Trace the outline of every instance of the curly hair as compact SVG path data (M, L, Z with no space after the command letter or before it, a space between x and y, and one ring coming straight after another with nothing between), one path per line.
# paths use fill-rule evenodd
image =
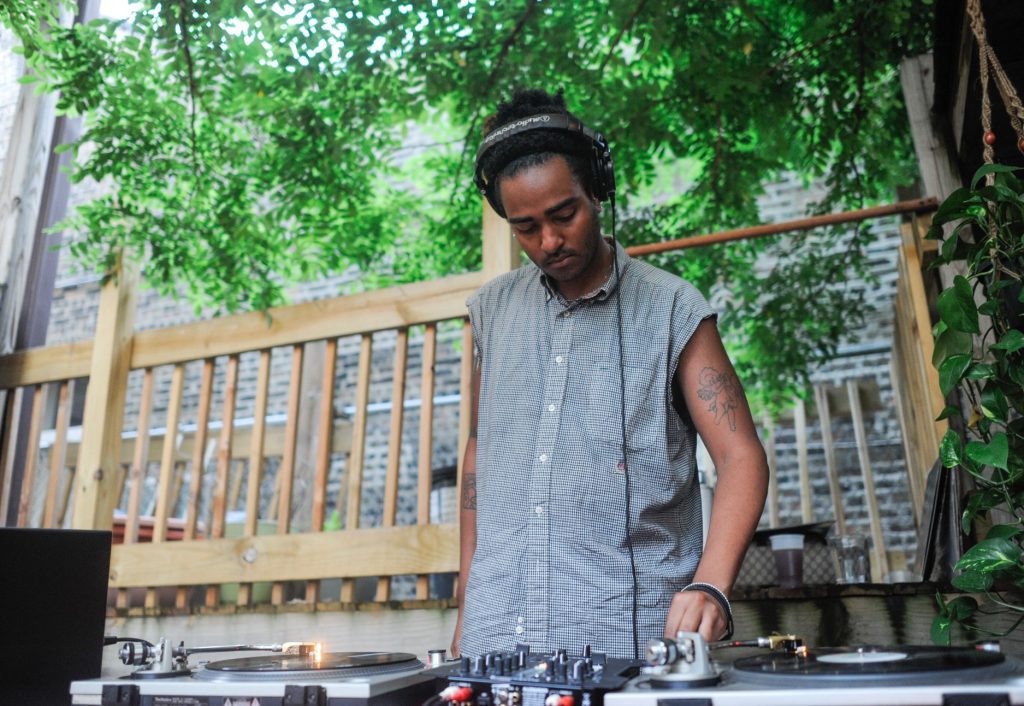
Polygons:
M493 194L496 205L500 206L500 180L514 176L525 169L543 164L558 155L565 159L574 178L588 196L594 194L594 176L589 162L590 142L581 135L575 135L559 129L537 129L513 135L500 141L480 156L477 169L493 187ZM568 113L562 90L553 95L539 89L516 89L511 100L499 103L496 112L485 121L485 136L507 124L529 116L546 113ZM503 215L503 208L498 208L499 213Z

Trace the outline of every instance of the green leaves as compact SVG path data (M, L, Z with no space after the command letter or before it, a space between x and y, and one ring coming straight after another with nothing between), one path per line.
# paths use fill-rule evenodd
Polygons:
M940 445L940 458L945 468L952 469L957 467L961 462L963 455L963 445L959 435L952 429L947 429Z
M1006 470L1008 466L1008 442L1007 435L1002 432L993 433L991 442L969 441L964 450L965 456L980 465L987 465Z
M957 275L954 279L953 287L942 292L939 296L936 304L941 320L954 330L969 333L979 333L978 313L970 283L963 276Z

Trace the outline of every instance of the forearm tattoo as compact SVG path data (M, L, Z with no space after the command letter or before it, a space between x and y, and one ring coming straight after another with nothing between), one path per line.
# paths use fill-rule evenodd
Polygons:
M466 473L463 477L462 502L462 509L467 510L477 510L476 487L476 473Z
M702 368L699 378L699 384L698 397L707 403L707 409L714 414L716 424L720 424L723 419L728 419L730 431L736 431L736 412L741 393L740 387L735 375L721 372L711 366Z

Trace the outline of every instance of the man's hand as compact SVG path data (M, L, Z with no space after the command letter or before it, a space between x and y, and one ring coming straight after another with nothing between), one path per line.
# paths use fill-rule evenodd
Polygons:
M727 629L727 619L717 601L709 595L700 591L676 592L673 597L666 621L664 637L675 640L678 631L699 632L707 643L721 639Z

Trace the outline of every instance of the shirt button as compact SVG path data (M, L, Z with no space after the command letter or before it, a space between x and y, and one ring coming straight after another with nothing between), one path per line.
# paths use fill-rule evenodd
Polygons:
M525 618L522 616L518 616L517 618L517 622L520 624L522 624L525 622Z
M546 463L548 460L548 455L546 454L540 454L539 459L542 463Z
M563 356L559 355L555 358L556 363L561 364L565 361L564 360Z
M549 412L554 412L556 409L556 405L552 404L549 404L547 409L548 409Z
M521 634L525 631L524 630L523 626L519 625L515 629L516 634Z
M543 514L544 510L543 506L539 505L535 507L535 511L538 516L539 515Z

